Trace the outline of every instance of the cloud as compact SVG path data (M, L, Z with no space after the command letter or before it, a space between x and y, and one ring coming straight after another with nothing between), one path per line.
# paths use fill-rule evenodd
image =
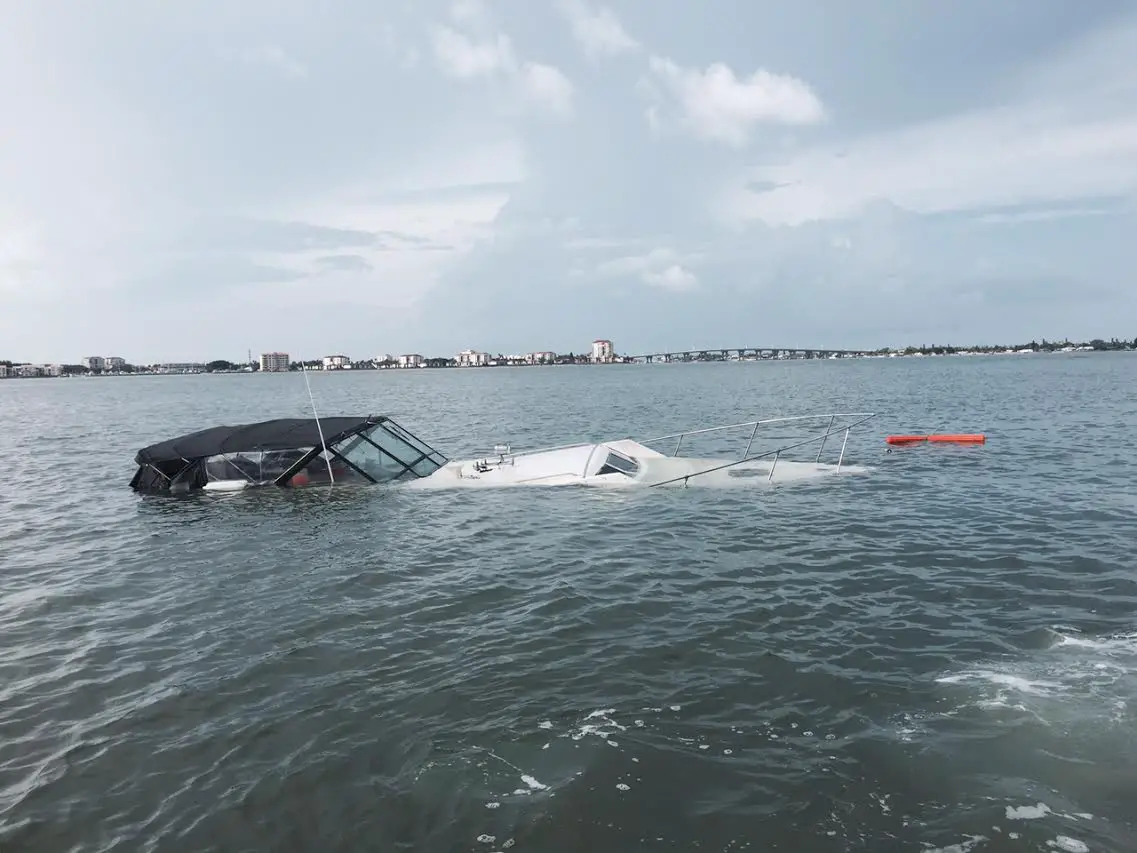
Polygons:
M976 222L994 225L1009 225L1045 222L1073 218L1105 216L1113 216L1124 212L1124 207L1118 204L1097 206L1063 206L1020 209L1004 209L981 214L975 218Z
M573 112L574 87L567 77L556 68L541 63L527 62L518 71L523 90L528 99L538 105L543 107L553 114L563 118L569 118Z
M601 277L624 277L633 276L645 283L664 290L677 291L693 290L698 287L698 279L684 264L698 258L698 253L680 254L671 248L657 247L646 253L618 256L601 262L595 266L594 275Z
M824 121L825 111L819 98L808 84L797 78L760 69L743 78L737 77L732 69L724 63L716 62L703 69L681 67L670 59L653 56L650 61L650 72L678 113L681 124L696 137L736 147L747 145L759 124L810 125ZM649 108L648 119L653 126L658 126L660 105ZM658 87L648 85L649 91L658 92Z
M301 63L287 54L281 47L274 45L268 45L248 48L241 52L241 60L248 65L268 68L286 77L297 79L305 79L308 75L308 69Z
M781 187L760 194L738 187L724 198L727 216L794 225L814 219L852 217L874 199L887 198L911 210L926 213L965 210L1006 204L1049 203L1071 198L1137 191L1137 115L1103 115L1080 118L1042 103L976 112L862 139L849 144L809 149L783 164L755 169L745 178L777 181Z
M855 217L872 201L884 198L911 211L930 214L1013 205L1048 205L1080 199L1131 196L1137 192L1137 67L1119 58L1137 56L1137 26L1119 27L1104 37L1096 34L1064 52L1054 64L1043 63L1018 76L1009 102L969 110L794 152L786 161L749 169L718 199L725 219L795 225L812 220ZM1112 72L1104 77L1087 75L1085 67ZM768 183L761 193L746 185L756 180Z
M648 283L667 290L679 291L694 290L698 285L698 278L688 270L678 264L674 264L661 271L649 271L644 274L644 279Z
M641 50L641 45L626 32L618 18L612 10L604 6L590 8L584 0L558 0L557 7L569 22L573 36L590 60L595 60L602 57L633 53Z
M362 255L333 255L329 256L323 256L315 259L315 264L326 269L350 272L369 272L373 270L372 266Z
M876 0L875 13L834 7L821 28L810 11L791 6L771 17L761 4L724 0L715 13L680 3L662 16L619 0L558 0L558 4L341 0L332 11L262 0L155 5L149 15L130 15L130 0L106 0L57 16L44 4L15 4L0 31L0 328L1 356L62 362L109 350L138 361L242 357L248 348L304 353L580 349L595 337L612 337L620 350L748 344L852 346L1062 335L1134 335L1137 216L1137 16L1115 4L1053 4L1026 18L997 3L960 14L907 15L903 0ZM192 334L171 334L171 317L196 316Z
M505 34L498 34L495 39L480 43L450 27L442 25L435 28L433 44L435 57L444 71L458 78L471 78L490 75L499 72L512 72L516 65L510 40Z
M433 28L432 43L435 58L442 71L454 77L466 80L485 78L508 81L523 100L556 117L567 118L572 115L575 89L571 81L558 69L550 65L518 58L509 35L502 32L493 32L480 37L445 25L438 25ZM452 19L484 32L491 28L487 11L479 4L466 0L452 7Z

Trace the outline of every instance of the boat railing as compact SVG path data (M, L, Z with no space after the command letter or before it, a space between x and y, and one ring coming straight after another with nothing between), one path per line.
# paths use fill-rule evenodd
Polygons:
M769 472L769 480L773 478L774 471L781 456L788 451L816 443L818 447L814 462L819 463L828 437L844 432L836 469L839 474L842 465L851 430L876 416L876 413L855 412L851 413L830 413L772 418L674 433L639 441L645 445L675 439L677 443L670 454L673 458L678 455L684 440L691 436L750 428L745 449L740 457L699 471L686 473L651 485L660 486L682 481L686 483L691 478L770 457L774 459ZM755 454L750 452L762 426L797 423L827 421L827 426L823 432Z

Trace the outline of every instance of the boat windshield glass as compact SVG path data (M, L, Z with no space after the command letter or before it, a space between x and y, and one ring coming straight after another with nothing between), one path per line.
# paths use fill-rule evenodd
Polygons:
M615 473L620 473L630 477L634 476L639 470L639 463L633 458L614 450L610 450L609 454L604 463L597 473L598 477L600 475Z
M335 448L344 458L380 483L402 478L428 476L444 463L444 458L410 434L387 422L370 428L339 444Z

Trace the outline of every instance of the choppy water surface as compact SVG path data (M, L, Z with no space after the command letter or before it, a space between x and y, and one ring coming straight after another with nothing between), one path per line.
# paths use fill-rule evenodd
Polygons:
M702 424L833 409L882 413L849 443L846 460L871 468L867 475L771 488L618 491L573 488L401 493L387 489L255 493L185 499L137 498L126 486L138 446L210 424L305 413L307 394L298 375L0 381L0 848L24 853L90 850L741 851L1129 851L1137 849L1137 624L1135 455L1137 358L1115 355L505 370L375 372L314 377L314 391L324 413L386 412L451 455L582 439L657 434ZM887 432L982 431L990 437L984 448L925 447L885 453Z

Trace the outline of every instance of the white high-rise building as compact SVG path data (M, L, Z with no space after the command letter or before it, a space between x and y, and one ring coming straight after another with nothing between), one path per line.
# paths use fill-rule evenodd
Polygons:
M489 355L488 353L471 350L465 350L458 354L456 361L459 366L485 366L489 360Z
M614 355L614 349L611 340L597 339L592 344L591 360L596 363L608 363L613 361Z
M105 369L110 370L118 370L123 368L126 363L125 359L116 356L105 357Z
M273 352L269 353L262 353L260 357L260 370L263 372L285 372L289 370L290 363L289 354L281 352Z
M84 361L88 369L93 372L99 372L104 371L107 367L106 359L101 356L92 356L84 358Z

